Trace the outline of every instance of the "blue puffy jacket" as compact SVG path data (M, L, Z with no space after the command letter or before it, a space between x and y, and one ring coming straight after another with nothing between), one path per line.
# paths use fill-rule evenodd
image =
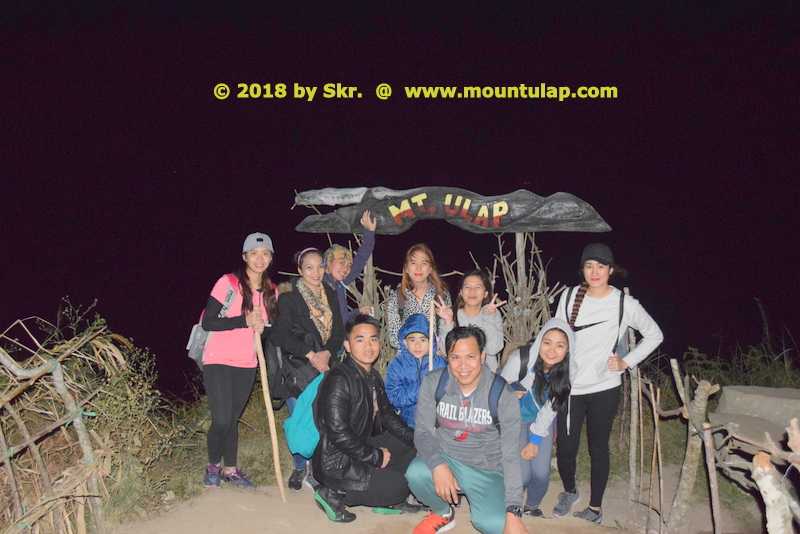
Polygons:
M385 380L385 390L390 401L400 416L410 427L414 429L414 419L420 386L423 379L429 371L428 356L424 356L421 361L410 353L403 342L406 336L412 333L424 333L428 336L429 328L429 322L423 314L414 314L408 318L399 330L398 339L401 350L397 357L390 362L387 368ZM442 357L436 354L437 346L436 340L434 338L434 352L433 369L446 367L447 363Z

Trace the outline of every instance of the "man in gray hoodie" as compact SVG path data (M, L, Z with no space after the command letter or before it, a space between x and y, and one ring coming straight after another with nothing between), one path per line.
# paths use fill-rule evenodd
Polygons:
M445 342L448 358L448 367L430 372L422 382L416 412L414 441L419 455L409 466L406 475L411 490L418 500L430 507L432 512L413 530L414 534L432 534L449 530L455 526L453 505L457 502L458 494L464 494L469 499L472 525L482 533L527 533L521 521L522 509L521 457L519 452L520 410L516 395L507 383L489 370L485 362L485 334L479 327L467 326L453 329L447 336Z

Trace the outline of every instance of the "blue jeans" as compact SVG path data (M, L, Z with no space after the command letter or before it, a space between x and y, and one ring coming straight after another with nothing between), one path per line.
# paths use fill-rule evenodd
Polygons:
M296 453L292 455L293 457L294 465L296 470L301 470L305 469L309 459L308 459ZM286 400L286 404L288 412L290 416L293 414L294 409L297 402L297 398L291 397Z
M527 490L526 507L532 509L538 508L549 486L551 467L551 460L556 423L555 419L549 430L548 435L543 438L540 444L537 456L530 460L521 460L523 490ZM533 421L523 421L520 436L520 451L528 444L531 433L530 426Z
M505 525L506 515L504 476L501 471L479 470L457 461L443 453L441 453L462 490L458 493L466 495L470 505L470 518L473 525L479 532L486 534L502 534ZM427 505L437 515L447 515L450 511L450 505L436 494L433 479L433 473L420 457L416 457L411 463L405 475L411 491L419 501Z

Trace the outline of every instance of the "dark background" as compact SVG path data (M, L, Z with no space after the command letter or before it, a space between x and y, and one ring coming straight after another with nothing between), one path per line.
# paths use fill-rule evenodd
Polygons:
M631 274L625 282L665 331L664 352L677 357L690 346L727 357L730 345L757 343L761 338L760 298L775 333L800 333L797 309L798 226L798 22L796 6L717 7L711 4L629 10L601 7L519 10L495 5L466 9L459 4L426 4L418 10L383 5L360 9L285 7L273 10L193 6L129 7L112 2L99 7L4 3L0 10L0 192L3 285L0 328L31 314L54 320L63 295L84 306L98 298L97 310L113 328L156 353L164 389L182 393L194 368L184 350L186 339L217 277L239 265L242 240L251 231L269 232L275 242L277 270L291 270L290 253L307 246L326 247L325 235L298 234L292 229L311 211L292 207L294 192L325 187L383 186L398 189L430 185L462 187L484 195L499 195L523 188L543 196L564 190L590 203L614 230L606 234L541 233L535 238L549 264L550 282L576 283L580 251L587 242L604 240ZM376 265L398 271L406 247L425 240L435 252L442 271L470 268L469 249L487 267L497 249L495 237L470 235L442 221L427 221L398 236L377 236ZM507 86L520 85L617 86L620 96L613 100L481 100L406 99L402 86ZM319 86L315 99L236 99L237 83ZM323 99L321 85L338 82L360 88L362 99ZM373 95L379 83L390 83L395 94L384 102ZM211 92L217 83L228 83L234 95L218 101Z

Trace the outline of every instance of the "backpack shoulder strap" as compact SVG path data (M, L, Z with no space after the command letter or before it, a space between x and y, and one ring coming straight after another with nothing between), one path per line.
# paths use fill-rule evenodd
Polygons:
M616 341L613 349L612 354L616 353L618 348L619 342L619 333L624 312L624 303L625 293L620 290L619 314L618 321L618 332Z
M448 381L449 375L447 368L443 368L442 372L439 379L435 393L435 404L437 408L437 414L438 412L438 405L443 397L445 392ZM435 428L439 428L440 424L437 416L434 424Z
M520 357L520 364L518 381L524 380L523 379L527 373L527 368L530 358L530 352L532 345L534 341L533 340L519 347Z
M501 430L498 413L498 409L499 399L504 387L506 386L506 381L499 375L496 374L489 393L489 407L493 422L499 433Z
M236 297L239 293L239 281L237 277L233 273L229 273L226 275L230 285L224 301L223 306L220 312L219 317L226 317L229 309Z
M237 294L238 292L239 294L239 280L237 276L233 273L227 273L226 276L231 286Z
M437 406L443 397L448 382L449 374L446 368L444 368L440 376L435 394L435 399Z
M575 286L570 286L567 291L565 305L565 314L566 320L572 328L572 323L570 319L572 311L572 307L570 305L570 301L572 297L573 291Z
M399 314L402 321L403 310L404 312L405 298L402 288L402 284L398 284L396 290L397 299L398 307Z

